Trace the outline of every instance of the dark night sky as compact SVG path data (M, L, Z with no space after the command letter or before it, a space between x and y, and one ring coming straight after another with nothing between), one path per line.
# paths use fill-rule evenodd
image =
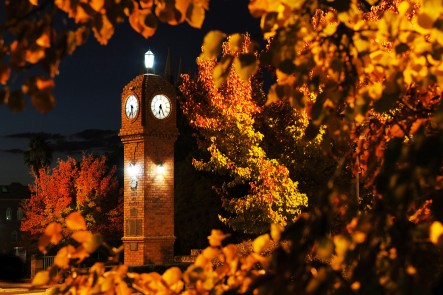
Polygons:
M73 54L62 61L55 89L56 107L48 114L37 113L27 98L25 110L19 113L13 113L4 105L0 105L0 184L7 184L14 182L29 183L31 179L23 160L23 151L27 148L30 134L42 132L50 134L56 151L53 161L79 150L84 149L91 153L100 143L91 142L91 138L109 138L110 131L118 132L121 123L120 106L120 96L123 86L139 74L143 68L144 53L150 48L156 56L156 72L162 74L168 48L171 50L173 67L176 71L181 56L183 71L192 73L196 72L195 59L199 54L204 35L209 31L217 29L230 34L237 32L249 32L255 40L260 40L259 20L252 18L247 9L248 0L212 0L202 30L195 29L186 24L175 26L160 25L155 35L147 40L132 30L127 22L117 27L115 34L106 47L101 45L91 35L84 46L79 47ZM85 133L88 129L95 129ZM106 145L106 140L101 143Z

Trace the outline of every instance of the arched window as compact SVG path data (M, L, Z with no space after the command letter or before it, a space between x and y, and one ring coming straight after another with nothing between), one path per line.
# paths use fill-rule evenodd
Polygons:
M8 207L6 211L6 220L11 220L12 218L12 211L10 207Z
M18 208L17 213L17 220L21 220L23 218L24 212L23 214L23 210L22 208Z

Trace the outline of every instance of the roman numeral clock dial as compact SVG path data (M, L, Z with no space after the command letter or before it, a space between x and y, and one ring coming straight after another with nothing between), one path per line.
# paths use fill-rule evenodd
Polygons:
M171 105L170 101L168 97L162 94L159 94L154 96L151 102L151 110L154 116L158 119L164 119L169 116L171 109Z

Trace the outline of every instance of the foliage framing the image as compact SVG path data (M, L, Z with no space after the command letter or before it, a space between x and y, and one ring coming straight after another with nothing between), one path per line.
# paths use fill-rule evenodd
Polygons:
M79 0L6 0L0 4L0 9L4 9L4 19L0 26L0 104L5 103L13 111L22 111L25 104L23 94L28 95L31 99L32 104L39 112L46 113L53 108L55 101L53 90L55 86L54 79L58 74L61 61L68 55L72 55L76 48L84 44L91 33L100 44L106 45L114 33L116 26L128 19L132 28L146 39L156 32L158 20L173 25L186 22L191 26L197 28L201 27L208 5L208 0ZM18 77L25 80L19 89L14 89ZM31 74L26 71L38 65L40 69Z

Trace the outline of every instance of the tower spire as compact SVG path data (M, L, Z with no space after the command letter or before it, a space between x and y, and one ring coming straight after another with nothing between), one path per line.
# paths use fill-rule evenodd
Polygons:
M169 47L168 50L166 61L165 64L164 73L163 75L166 80L172 84L174 84L173 81L172 69L171 60L171 52Z

